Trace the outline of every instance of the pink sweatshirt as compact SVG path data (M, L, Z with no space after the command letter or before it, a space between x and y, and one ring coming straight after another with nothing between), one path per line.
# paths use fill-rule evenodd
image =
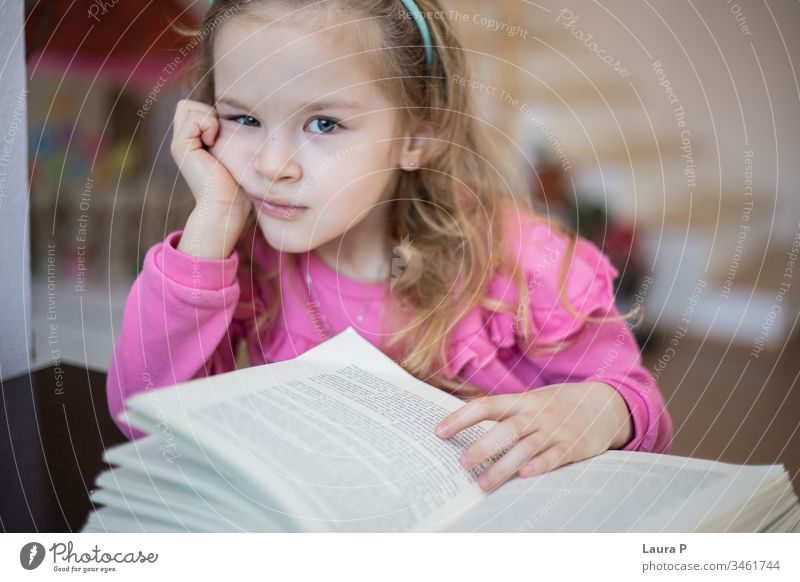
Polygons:
M110 413L127 438L137 438L144 434L115 417L124 409L124 400L137 393L235 369L232 345L253 325L253 312L270 301L268 290L253 286L247 268L238 273L239 258L236 251L225 260L199 260L176 250L182 231L173 232L147 252L142 270L130 291L106 384ZM557 383L600 381L617 389L628 405L634 425L634 435L623 449L667 453L672 437L672 422L653 378L642 365L638 345L625 322L589 324L577 343L555 354L524 356L520 352L522 330L514 315L476 307L458 320L451 334L443 375L452 379L459 371L466 380L492 394L518 393ZM550 342L573 338L582 326L558 301L558 274L568 240L516 210L507 219L507 237L528 282L532 332L537 341ZM335 335L350 325L376 347L381 344L380 314L391 299L387 284L362 283L342 276L312 252L299 255L301 270L309 269L323 313ZM280 268L282 309L273 330L248 346L253 365L283 361L300 355L325 339L305 308L310 302L304 283L287 268ZM584 315L618 315L611 285L619 273L591 242L580 239L567 275L567 293L573 306ZM493 298L515 305L520 297L510 278L495 272L488 291ZM275 260L262 237L257 237L254 256L268 267ZM240 296L253 298L246 309L236 309ZM356 321L363 309L363 321Z

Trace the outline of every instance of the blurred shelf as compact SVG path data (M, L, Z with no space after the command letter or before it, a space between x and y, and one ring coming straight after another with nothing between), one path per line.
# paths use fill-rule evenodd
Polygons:
M647 255L654 266L652 276L654 280L648 291L645 303L647 321L666 334L673 334L683 328L686 335L745 347L756 352L779 350L797 334L796 318L800 307L800 300L795 292L778 299L778 280L759 278L757 284L742 272L726 290L724 278L719 276L720 262L709 262L710 234L682 229L666 229L660 233L644 231L643 241Z

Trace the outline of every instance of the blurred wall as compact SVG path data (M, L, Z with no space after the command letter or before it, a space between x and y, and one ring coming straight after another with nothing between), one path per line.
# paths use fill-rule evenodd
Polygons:
M518 155L529 154L531 140L562 148L577 188L604 200L614 212L650 227L660 227L664 218L673 223L700 222L714 226L718 218L731 221L734 238L742 210L745 168L751 169L758 225L784 238L798 232L800 165L795 162L800 151L800 87L795 63L800 62L800 4L793 2L764 3L757 0L705 2L632 2L625 0L549 0L488 3L477 0L445 0L448 18L457 24L482 86L472 85L475 98ZM695 181L687 180L681 131L688 130Z
M800 233L800 163L800 86L796 64L800 61L800 2L765 3L754 0L631 2L627 0L548 0L487 3L479 0L446 0L446 16L457 24L474 69L474 78L463 83L479 103L483 116L524 166L536 163L536 143L563 171L565 183L574 186L574 199L607 209L609 215L635 227L637 251L655 280L644 300L650 323L669 332L695 304L698 284L705 288L688 332L748 345L760 340L764 325L770 326L767 344L776 348L797 329L795 316L800 307L800 286L793 280Z

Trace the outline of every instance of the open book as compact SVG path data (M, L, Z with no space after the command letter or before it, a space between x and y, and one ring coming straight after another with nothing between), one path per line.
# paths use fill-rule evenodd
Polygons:
M84 532L176 532L289 531L410 532L414 531L571 532L800 531L800 505L782 465L743 466L659 454L613 451L528 479L514 478L487 495L475 480L500 454L467 472L458 462L459 455L495 423L487 420L443 441L433 433L435 425L464 402L415 378L350 328L290 361L244 369L139 394L128 400L122 418L148 435L105 451L104 459L115 467L100 474L90 499L100 506L88 516Z

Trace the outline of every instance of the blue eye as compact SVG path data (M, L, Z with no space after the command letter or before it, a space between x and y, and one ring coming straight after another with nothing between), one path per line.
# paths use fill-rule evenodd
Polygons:
M260 123L253 117L249 115L240 115L236 116L233 116L226 118L237 123L247 126L252 127L260 127Z
M342 127L340 123L333 119L329 118L322 117L318 117L313 119L309 122L309 126L315 122L320 122L321 134L327 134L332 133L338 128Z

